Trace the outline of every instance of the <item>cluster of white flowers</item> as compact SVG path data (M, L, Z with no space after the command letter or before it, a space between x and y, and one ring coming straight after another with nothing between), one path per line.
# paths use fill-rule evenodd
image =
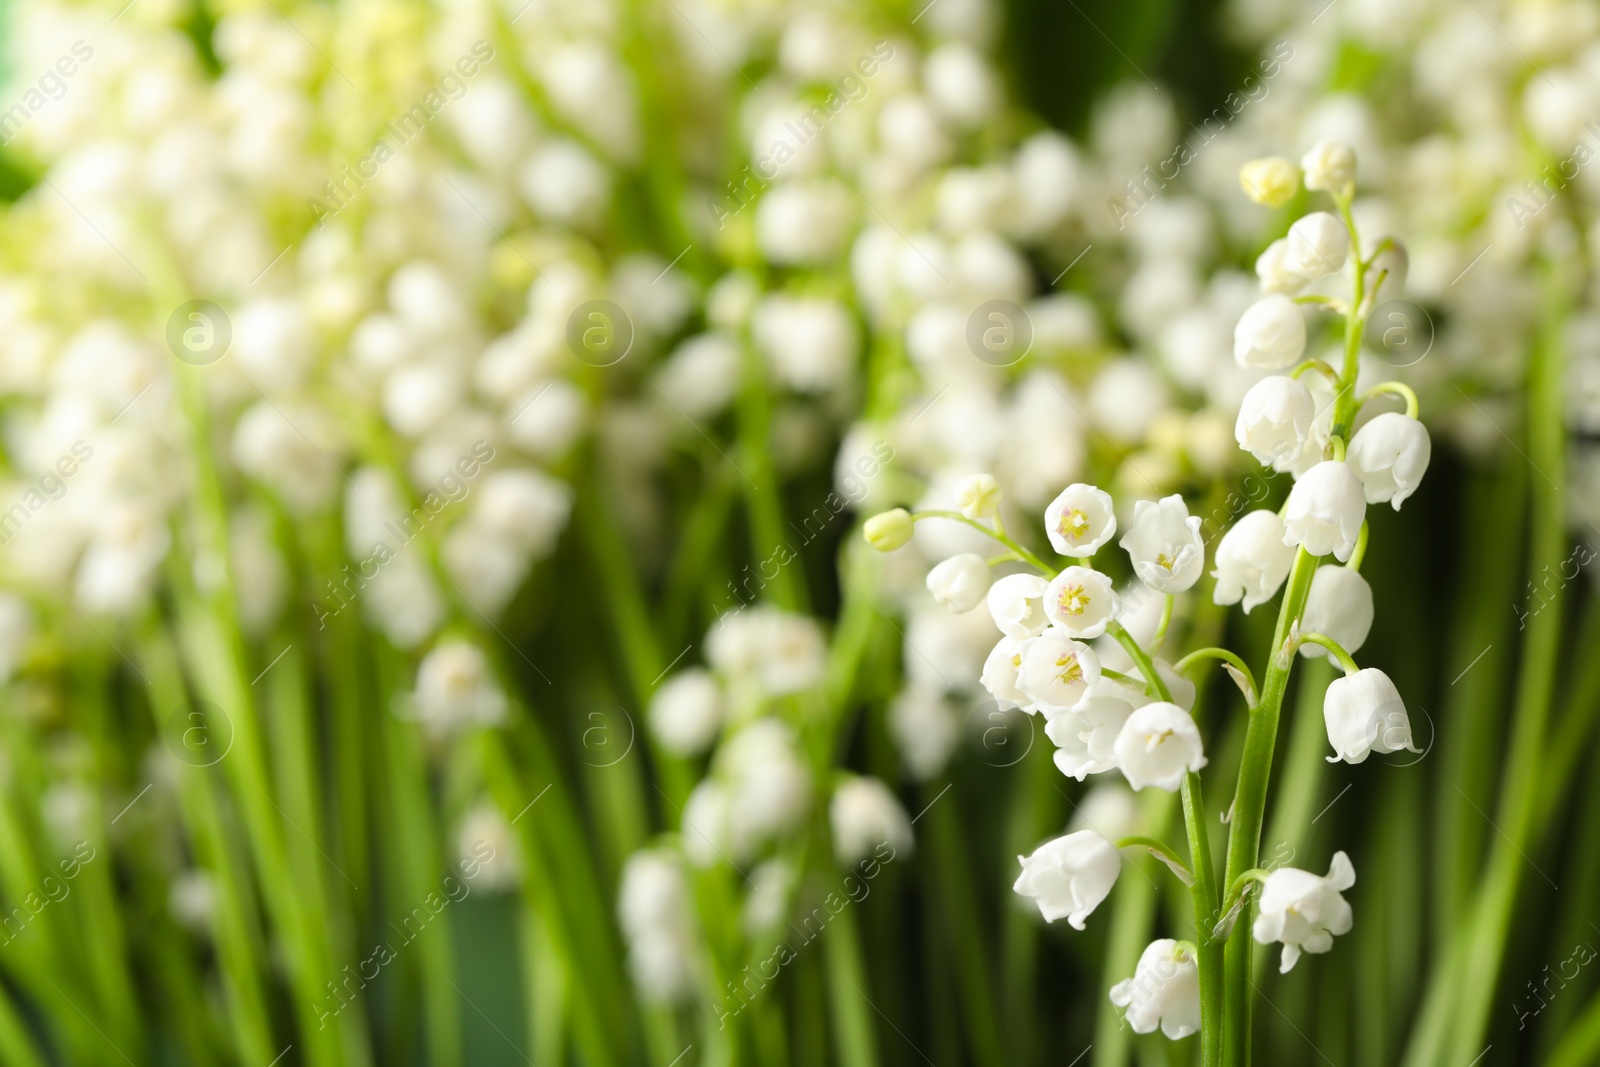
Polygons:
M1262 257L1261 284L1268 294L1242 312L1235 333L1234 357L1241 368L1292 372L1259 378L1241 398L1236 426L1239 448L1294 480L1281 509L1239 513L1215 545L1212 598L1219 605L1241 604L1246 611L1277 598L1296 574L1270 670L1286 672L1295 653L1334 656L1347 674L1329 685L1323 705L1333 760L1359 763L1375 752L1415 751L1404 703L1386 674L1353 661L1373 622L1373 591L1359 573L1369 504L1388 503L1396 510L1417 490L1428 465L1431 444L1411 389L1391 381L1354 396L1359 339L1349 332L1339 367L1305 355L1310 331L1302 306L1327 305L1359 325L1379 296L1399 288L1383 258L1397 243L1357 244L1350 229L1357 154L1341 142L1322 141L1296 166L1286 160L1261 160L1244 167L1241 180L1252 199L1276 206L1295 198L1300 185L1329 194L1342 214L1306 214ZM1135 580L1119 590L1094 558L1120 531L1113 495L1088 483L1072 483L1043 508L1045 538L1066 564L1052 566L1010 536L1001 518L1000 479L980 473L952 488L953 508L885 511L866 522L863 533L874 547L891 553L920 536L921 519L948 518L1003 552L989 561L976 550L956 552L929 570L926 584L935 601L958 613L984 605L999 637L984 662L980 682L998 703L1044 717L1057 768L1076 779L1118 770L1131 789L1185 790L1208 764L1201 732L1192 715L1196 691L1183 672L1205 657L1223 660L1252 708L1262 696L1242 659L1224 649L1200 649L1173 666L1160 658L1176 599L1204 576L1207 540L1181 495L1135 500L1118 541ZM1303 951L1325 952L1352 921L1341 892L1354 883L1353 867L1341 851L1326 879L1293 868L1240 872L1232 901L1239 907L1249 877L1264 883L1252 934L1263 943L1282 942L1285 971ZM1047 842L1021 861L1015 892L1034 899L1046 921L1065 917L1076 929L1111 891L1121 867L1118 845L1091 826ZM1180 1038L1200 1029L1200 960L1220 932L1204 929L1199 944L1159 940L1147 949L1134 975L1110 993L1135 1030ZM1151 845L1190 885L1213 878L1208 866L1189 873L1165 847L1142 837L1121 843ZM1291 299L1333 273L1350 282L1347 299L1324 294ZM1405 398L1407 411L1374 413L1366 405L1393 396ZM1329 388L1315 395L1300 378L1325 379ZM995 578L991 565L1030 568ZM1318 566L1329 555L1343 565Z

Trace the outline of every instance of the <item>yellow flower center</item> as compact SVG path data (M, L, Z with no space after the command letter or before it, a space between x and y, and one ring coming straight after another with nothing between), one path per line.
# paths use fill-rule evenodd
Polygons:
M1055 662L1055 666L1061 669L1056 676L1062 684L1072 684L1082 680L1083 673L1075 653L1069 652L1060 655Z
M1063 536L1075 541L1081 540L1089 530L1089 519L1081 509L1074 508L1066 511L1062 514L1058 523L1058 532Z
M1173 569L1175 561L1175 557L1171 556L1164 552L1160 552L1156 558L1156 563L1170 573Z
M1073 616L1080 616L1088 608L1091 599L1085 592L1082 584L1072 583L1063 587L1058 598L1058 606L1063 613Z

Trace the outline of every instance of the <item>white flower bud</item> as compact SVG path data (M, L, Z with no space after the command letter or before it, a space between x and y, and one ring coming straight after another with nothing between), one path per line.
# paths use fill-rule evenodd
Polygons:
M1091 556L1116 532L1116 522L1111 496L1096 487L1082 483L1074 483L1061 492L1047 507L1045 513L1046 532L1055 550L1062 555L1083 558Z
M964 553L945 560L930 570L926 580L928 590L941 605L959 614L969 611L983 601L991 583L990 569L983 558L973 553Z
M1199 731L1190 714L1174 703L1154 702L1137 709L1125 722L1114 744L1115 757L1131 788L1139 791L1150 785L1171 792L1179 789L1187 772L1201 770L1207 763Z
M1298 191L1300 180L1300 169L1291 161L1282 157L1267 157L1246 162L1241 168L1239 176L1241 188L1251 200L1264 206L1280 207L1292 200Z
M1419 420L1398 412L1386 412L1375 417L1354 434L1349 446L1347 460L1361 482L1368 503L1390 502L1395 511L1416 490L1428 466L1431 456L1431 441L1427 430Z
M888 844L896 857L903 851L909 853L913 846L913 835L909 818L899 801L884 783L877 778L850 776L837 786L828 806L836 857L841 866L849 867L873 855L883 845Z
M1292 270L1287 266L1288 244L1286 237L1272 241L1256 260L1255 271L1262 288L1266 292L1293 296L1298 293L1316 278Z
M1330 682L1325 694L1324 717L1330 743L1337 755L1327 758L1328 762L1362 763L1371 753L1386 754L1403 750L1415 752L1409 720L1403 701L1393 683L1385 673L1374 668L1367 668Z
M1257 301L1241 317L1234 331L1234 357L1240 367L1273 370L1289 367L1300 359L1306 347L1306 328L1303 313L1290 298L1280 293L1272 293Z
M1370 585L1358 572L1348 567L1324 566L1317 569L1313 577L1300 625L1302 631L1320 633L1331 638L1347 651L1353 653L1359 650L1365 642L1375 617L1374 599ZM1319 658L1328 654L1324 647L1311 643L1303 643L1299 650L1302 657Z
M1274 511L1263 509L1247 513L1221 538L1215 553L1216 568L1211 574L1217 579L1213 601L1221 606L1242 602L1246 613L1275 594L1287 577L1295 556L1295 550L1284 543L1285 526Z
M1262 889L1252 934L1260 944L1283 943L1280 973L1286 973L1293 968L1302 952L1325 953L1331 949L1334 936L1346 934L1353 926L1352 910L1341 894L1356 883L1353 867L1343 850L1335 853L1327 876L1323 877L1295 868L1278 868L1269 874Z
M1159 1026L1163 1034L1171 1040L1179 1040L1200 1031L1201 1017L1198 965L1193 953L1173 939L1158 939L1146 947L1139 960L1133 977L1120 982L1110 990L1110 999L1115 1006L1127 1008L1126 1020L1134 1033L1151 1033Z
M1304 548L1313 555L1321 556L1331 552L1341 562L1349 561L1364 520L1366 502L1361 483L1348 464L1333 459L1316 464L1296 482L1290 493L1285 514L1285 544Z
M1328 139L1318 141L1301 159L1306 189L1315 191L1340 192L1355 181L1357 163L1354 150L1348 145Z
M1204 562L1204 546L1200 531L1200 519L1189 515L1181 495L1172 494L1157 502L1142 500L1136 502L1133 523L1118 544L1130 555L1136 575L1147 585L1160 593L1175 593L1188 589L1200 578Z
M662 748L676 755L686 757L698 755L706 750L715 738L722 722L723 704L720 688L709 673L699 668L689 668L674 675L664 683L651 700L649 714L650 727Z
M1072 638L1089 639L1100 636L1115 617L1118 609L1118 600L1109 578L1094 569L1072 565L1060 572L1050 584L1043 599L1046 614L1055 625Z
M1047 630L1041 635L1020 642L1021 661L1017 685L1031 703L1048 716L1077 707L1102 675L1098 658L1090 647L1053 630Z
M1298 380L1284 375L1275 375L1264 378L1251 387L1241 403L1234 432L1239 447L1252 455L1261 463L1280 470L1297 456L1309 435L1316 415L1315 403L1309 389Z
M461 642L446 642L437 646L424 657L418 669L413 701L416 714L433 732L448 733L465 726L498 724L504 720L507 700L495 681L484 654L477 647Z
M997 481L992 474L980 473L971 476L962 483L957 492L956 502L965 517L978 521L991 518L997 513L1001 493Z
M1316 212L1303 217L1292 225L1286 238L1287 246L1284 258L1284 267L1291 272L1314 278L1340 271L1344 265L1349 249L1349 234L1344 224L1335 216L1326 212Z
M1033 899L1047 923L1064 917L1074 929L1084 930L1086 917L1109 895L1120 873L1121 857L1113 843L1094 830L1083 830L1056 838L1041 845L1031 855L1017 857L1023 870L1014 885L1014 892Z
M1042 577L1030 574L1013 574L1001 578L993 583L986 596L987 606L998 628L1007 636L1019 640L1037 635L1043 630L1048 621L1042 603L1048 584Z

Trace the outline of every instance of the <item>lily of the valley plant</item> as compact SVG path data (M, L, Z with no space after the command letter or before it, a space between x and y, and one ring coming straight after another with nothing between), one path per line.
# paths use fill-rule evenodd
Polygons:
M1343 896L1357 876L1345 852L1334 852L1327 873L1261 866L1261 834L1284 695L1297 657L1330 656L1346 673L1326 691L1324 712L1332 761L1362 762L1370 755L1415 750L1405 704L1389 677L1354 660L1373 622L1373 592L1360 574L1370 505L1388 503L1396 509L1415 491L1428 465L1431 446L1411 389L1394 381L1356 389L1363 330L1374 305L1403 285L1405 250L1392 236L1364 245L1351 213L1357 164L1352 148L1325 140L1300 161L1260 160L1243 167L1241 183L1252 201L1279 210L1304 188L1327 196L1334 210L1307 213L1261 255L1256 268L1265 294L1238 321L1233 348L1239 365L1267 372L1243 399L1234 434L1242 450L1295 480L1281 508L1239 514L1212 548L1215 603L1278 611L1272 642L1256 668L1227 647L1202 647L1174 657L1163 649L1176 598L1201 580L1209 545L1181 495L1134 501L1117 545L1126 553L1135 580L1119 591L1095 561L1119 533L1118 508L1109 494L1089 484L1068 485L1045 510L1045 534L1064 564L1051 562L1008 534L999 516L994 478L979 474L961 493L962 511L882 512L864 526L868 541L886 551L905 543L917 521L936 518L962 522L991 536L1001 548L987 562L970 553L944 561L928 575L929 589L945 606L964 611L983 597L1002 635L983 668L982 683L998 702L1043 717L1058 769L1074 778L1119 771L1132 788L1181 792L1188 851L1149 836L1109 839L1091 827L1045 843L1021 861L1015 892L1035 900L1044 918L1080 928L1118 880L1122 849L1145 849L1159 857L1192 893L1194 921L1186 939L1156 939L1110 995L1134 1031L1180 1039L1198 1032L1205 1066L1249 1062L1252 941L1282 945L1280 970L1288 972L1304 953L1325 954L1353 925L1352 909ZM1206 806L1200 782L1211 724L1196 721L1194 676L1214 661L1227 671L1245 698L1247 721L1242 759L1228 811ZM1308 315L1342 317L1342 356L1307 359ZM1224 869L1214 867L1207 835L1227 823ZM990 581L989 567L1019 565L1027 569Z

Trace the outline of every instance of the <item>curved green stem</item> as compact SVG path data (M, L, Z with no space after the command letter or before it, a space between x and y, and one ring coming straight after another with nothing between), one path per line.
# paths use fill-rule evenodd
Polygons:
M959 521L980 531L1003 545L1020 560L1034 567L1047 576L1054 576L1058 570L1046 564L1042 559L1007 535L1002 528L998 529L989 527L958 512L945 510L924 510L910 514L913 521L936 517Z
M1364 520L1358 535L1357 541L1350 558L1346 565L1350 570L1358 572L1363 561L1369 538L1369 524Z
M1168 845L1155 838L1142 835L1134 835L1118 839L1113 845L1118 849L1133 847L1143 847L1152 853L1174 872L1186 886L1193 886L1194 876L1187 866L1181 862Z
M1330 382L1337 385L1338 379L1338 372L1324 360L1319 358L1312 358L1304 361L1295 367L1290 373L1289 377L1297 379L1306 371L1315 369L1326 376Z
M1349 652L1340 644L1326 635L1314 632L1304 632L1299 634L1299 642L1318 645L1328 650L1331 655L1343 666L1347 674L1357 673L1360 669Z
M1158 626L1150 642L1152 651L1159 651L1164 641L1172 619L1174 608L1175 596L1170 593L1166 595L1162 613Z
M1420 407L1418 397L1412 388L1398 381L1385 381L1371 388L1361 395L1358 404L1363 404L1377 396L1387 394L1400 396L1405 402L1407 417L1418 418Z

